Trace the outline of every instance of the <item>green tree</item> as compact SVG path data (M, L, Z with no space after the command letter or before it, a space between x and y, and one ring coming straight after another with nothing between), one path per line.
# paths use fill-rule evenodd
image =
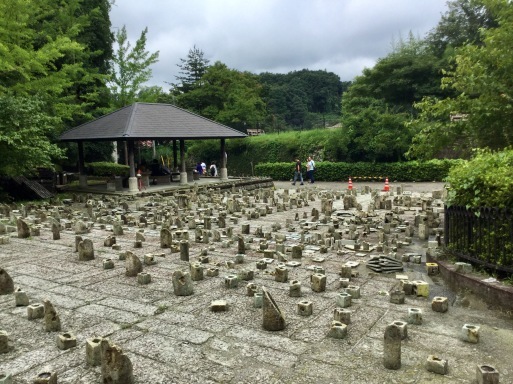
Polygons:
M173 93L178 94L188 92L196 87L198 82L206 72L209 66L209 60L204 57L204 52L194 45L189 51L186 59L181 58L180 63L176 65L180 68L180 76L176 76L176 80L178 80L178 84L174 84Z
M262 88L256 75L231 69L221 62L217 62L208 68L200 81L201 85L196 87L188 92L178 95L176 99L179 106L193 111L203 116L235 128L241 130L251 127L255 127L265 119L265 104L260 96Z
M127 31L124 25L116 34L115 36L118 47L113 59L113 70L112 79L110 83L113 99L113 105L118 108L131 104L136 101L136 96L145 82L149 80L152 74L151 65L158 61L159 52L150 53L146 50L147 36L148 29L146 28L142 31L133 48L128 40Z
M76 40L85 22L85 17L80 17L76 23L63 16L72 14L78 3L74 1L63 2L56 6L53 1L5 0L0 3L0 12L2 19L0 26L0 97L2 103L0 145L3 157L0 166L0 173L5 174L34 171L36 166L50 166L52 158L61 156L61 152L53 142L56 135L78 116L83 116L85 102L78 102L73 89L77 81L87 82L93 78L83 64L84 46ZM11 167L11 158L16 167Z
M464 154L468 155L472 147L487 147L493 149L500 149L513 144L513 96L511 91L513 87L513 59L511 53L511 47L513 43L513 4L506 0L484 0L483 3L494 17L498 25L496 28L482 29L481 45L466 45L456 50L455 69L447 72L442 81L442 86L453 90L458 96L441 99L426 99L416 105L420 112L420 117L410 124L416 133L414 142L409 151L409 156L423 158L437 154L450 153L453 148L459 149L453 154L460 154L461 147L468 150ZM450 115L463 117L458 122L449 120Z
M495 19L489 10L481 0L454 0L448 2L448 11L443 15L437 26L431 31L427 37L427 41L437 56L441 57L445 55L452 56L454 53L454 49L462 46L466 44L482 45L482 36L480 32L482 28L486 29L496 27L497 23Z

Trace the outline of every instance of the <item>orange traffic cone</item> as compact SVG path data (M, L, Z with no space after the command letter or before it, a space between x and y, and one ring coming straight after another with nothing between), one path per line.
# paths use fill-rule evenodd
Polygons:
M348 186L348 190L352 190L353 188L353 186L351 178L349 178Z
M385 185L383 191L385 192L389 192L390 190L389 182L388 177L385 180Z

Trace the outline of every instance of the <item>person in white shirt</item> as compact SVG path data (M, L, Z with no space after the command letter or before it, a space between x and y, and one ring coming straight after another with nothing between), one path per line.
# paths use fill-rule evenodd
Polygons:
M314 183L314 179L315 163L312 158L313 157L308 157L307 164L307 177L310 181L310 183Z
M213 163L212 161L210 168L210 175L214 177L217 177L217 168L214 161Z
M205 175L207 174L206 163L202 161L201 164L201 165L203 172L202 174Z

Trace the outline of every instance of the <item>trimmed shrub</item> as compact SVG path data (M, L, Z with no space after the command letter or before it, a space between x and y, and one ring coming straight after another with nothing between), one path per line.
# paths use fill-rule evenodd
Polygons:
M464 206L468 208L476 208L485 206L489 207L504 208L513 208L513 149L511 148L495 153L489 150L480 150L476 151L476 155L470 161L461 163L457 166L452 168L447 178L449 184L449 188L447 204L452 205Z
M88 173L94 176L103 177L110 177L114 175L121 176L125 177L129 175L129 166L110 162L96 162L87 164L89 172Z
M383 181L387 177L392 181L412 182L433 181L441 181L445 179L452 167L463 162L460 160L432 160L423 162L416 161L392 163L363 163L365 162L353 163L316 161L315 179L319 181L347 181L350 177L355 181ZM255 165L255 174L258 176L268 176L276 180L289 180L293 177L294 167L294 162L264 163ZM306 175L306 167L304 164L303 170Z

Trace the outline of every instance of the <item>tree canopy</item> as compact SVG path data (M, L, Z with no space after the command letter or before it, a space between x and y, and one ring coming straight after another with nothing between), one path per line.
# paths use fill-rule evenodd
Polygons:
M415 105L420 112L419 118L412 122L411 127L418 132L408 154L421 158L431 157L443 153L452 155L469 156L472 148L481 148L500 149L513 144L513 59L511 53L513 42L513 4L506 0L484 0L483 2L498 24L495 28L481 29L481 44L467 44L457 49L454 69L446 71L442 83L442 88L451 89L457 94L453 97L441 98L428 97ZM458 116L462 117L456 121L450 117Z

